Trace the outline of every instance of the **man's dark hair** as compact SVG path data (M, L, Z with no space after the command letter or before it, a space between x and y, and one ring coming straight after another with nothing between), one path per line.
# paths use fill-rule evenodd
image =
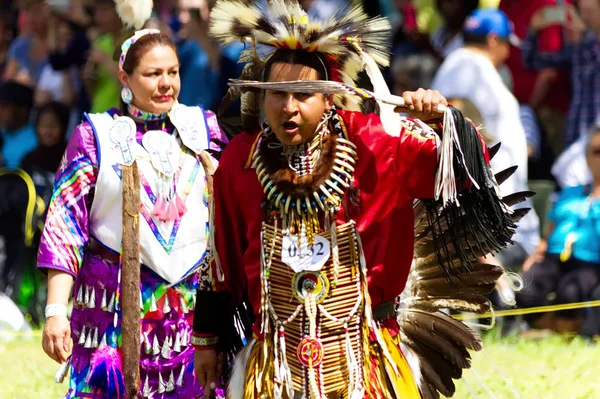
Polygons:
M464 44L467 45L486 45L487 43L488 35L485 35L477 33L463 32L463 36Z
M318 80L329 80L331 76L328 63L322 54L315 52L298 51L294 50L280 49L275 51L267 61L264 68L263 75L263 80L267 82L273 64L278 63L297 65L302 65L316 70L318 75Z

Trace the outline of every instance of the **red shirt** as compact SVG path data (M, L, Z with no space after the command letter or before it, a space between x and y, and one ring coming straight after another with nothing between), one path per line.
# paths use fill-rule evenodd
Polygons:
M557 0L501 0L499 8L505 12L514 25L516 35L522 40L526 38L532 16L539 10L547 6L557 6ZM520 103L528 103L535 86L538 72L527 68L523 63L521 49L511 46L510 55L506 63L511 72L513 80L513 93ZM563 70L559 70L559 78L553 85L544 103L565 112L569 109L569 96L570 88L568 74ZM539 35L538 48L540 52L557 52L563 47L563 28L559 25L552 25L542 30ZM573 0L563 0L561 4L571 4Z
M399 135L393 136L386 133L378 116L345 111L338 111L347 127L349 138L357 147L358 159L354 176L354 184L361 192L362 212L354 217L360 234L368 271L368 284L373 306L397 297L404 289L413 258L414 227L413 202L414 198L432 198L433 194L437 160L437 143L435 133L403 127ZM222 154L219 167L214 177L215 223L215 243L225 277L224 285L216 289L227 289L233 296L236 304L247 288L252 307L257 315L260 307L261 288L260 275L260 241L261 225L265 218L260 208L264 195L254 169L247 167L247 162L253 151L259 133L251 134L243 133L233 139ZM348 221L343 208L338 217L338 224Z

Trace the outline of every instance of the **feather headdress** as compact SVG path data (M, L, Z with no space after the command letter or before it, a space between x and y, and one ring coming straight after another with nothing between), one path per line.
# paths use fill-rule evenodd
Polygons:
M389 55L388 51L391 27L387 19L381 17L369 18L364 12L361 6L349 6L339 10L329 21L311 20L295 0L272 0L267 7L256 5L248 5L238 0L218 0L211 13L211 21L210 32L215 39L225 45L237 41L250 44L260 63L253 68L261 68L272 53L279 49L284 49L320 53L327 61L329 68L329 79L354 85L359 73L364 70L367 64L374 60L376 65L385 66L389 65ZM257 46L266 52L261 58L257 51ZM341 106L348 106L339 96L337 103Z

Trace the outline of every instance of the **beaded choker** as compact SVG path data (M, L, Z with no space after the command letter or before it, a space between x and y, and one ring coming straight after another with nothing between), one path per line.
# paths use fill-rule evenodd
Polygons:
M140 109L129 103L128 107L128 111L131 116L136 119L144 121L153 121L166 119L168 113L161 113L159 114L147 112Z

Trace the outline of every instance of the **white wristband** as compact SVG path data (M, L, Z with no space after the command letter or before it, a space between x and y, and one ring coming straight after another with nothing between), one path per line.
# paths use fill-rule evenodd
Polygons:
M67 314L67 308L65 305L61 304L48 304L45 309L45 315L46 319L50 317L57 316L66 316Z

